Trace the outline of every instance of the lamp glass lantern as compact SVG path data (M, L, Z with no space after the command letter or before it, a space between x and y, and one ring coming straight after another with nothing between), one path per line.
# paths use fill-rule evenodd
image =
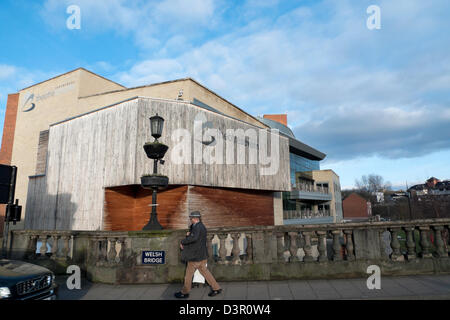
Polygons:
M155 139L156 140L161 137L163 129L164 121L164 119L157 114L154 116L150 117L151 134Z

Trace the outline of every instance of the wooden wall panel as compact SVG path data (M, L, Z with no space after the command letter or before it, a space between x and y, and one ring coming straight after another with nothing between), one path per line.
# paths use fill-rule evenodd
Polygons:
M171 186L166 190L158 192L157 203L158 220L165 229L185 229L188 225L188 213L197 210L202 213L204 224L209 227L253 226L258 225L274 225L273 206L273 193L264 191L216 188L193 186ZM114 231L136 231L141 230L150 218L152 195L151 190L147 190L136 185L110 188L105 189L105 210L104 229Z
M148 222L150 217L151 207L148 205L152 203L152 194L151 190L147 190L138 185L130 185L128 186L115 187L105 189L105 203L104 230L117 231L136 231L141 230ZM186 202L187 186L171 186L168 189L158 192L157 199L158 206L157 208L158 220L165 229L183 229L187 227L188 220L188 216L186 208Z
M163 227L169 229L183 229L187 227L188 223L187 200L187 194L188 186L172 186L167 189L157 193L157 203L159 204L157 208L158 220ZM135 211L140 223L138 230L141 230L144 225L148 222L150 215L151 207L148 205L152 203L152 191L147 189L139 188L139 191L137 195Z
M207 227L253 226L258 225L274 225L273 192L257 190L229 189L225 188L216 188L197 186L189 186L189 211L200 211L204 222Z

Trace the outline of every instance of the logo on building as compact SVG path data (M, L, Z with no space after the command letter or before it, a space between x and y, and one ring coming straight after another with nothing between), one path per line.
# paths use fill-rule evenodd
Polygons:
M53 89L43 94L38 94L30 93L25 101L22 106L22 112L29 112L35 109L37 101L38 102L43 101L50 98L70 91L74 89L75 87L75 81L71 81L60 84Z
M34 109L35 107L35 103L33 103L34 99L34 93L31 93L25 101L22 107L22 111L24 112L28 112Z

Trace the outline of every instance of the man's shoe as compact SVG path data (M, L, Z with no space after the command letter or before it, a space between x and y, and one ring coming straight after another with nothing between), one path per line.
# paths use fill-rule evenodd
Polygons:
M213 290L207 295L211 297L212 297L217 295L221 293L222 291L222 289L218 289L220 290Z
M182 292L178 292L173 295L177 298L188 298L189 296L189 294L183 294Z

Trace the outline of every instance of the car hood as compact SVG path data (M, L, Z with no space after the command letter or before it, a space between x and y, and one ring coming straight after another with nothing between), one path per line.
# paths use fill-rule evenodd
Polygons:
M25 279L41 275L48 274L52 274L52 272L46 268L36 265L28 263L21 261L14 260L0 259L0 282L14 280Z

